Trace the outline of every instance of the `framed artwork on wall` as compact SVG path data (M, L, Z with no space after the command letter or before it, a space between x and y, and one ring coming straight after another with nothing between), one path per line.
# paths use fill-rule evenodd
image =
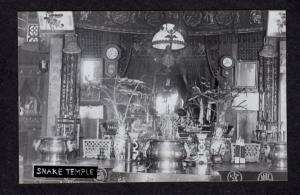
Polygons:
M102 58L83 58L81 59L80 68L80 104L83 105L88 105L99 104L100 99L100 95L99 90L93 88L93 85L102 83L103 75L103 62Z
M237 62L235 69L235 86L238 88L257 89L257 83L258 65L258 61L240 61L242 60L238 61Z
M49 33L58 34L72 32L75 30L74 25L73 11L38 11L38 16L40 32L43 33Z
M239 93L237 97L233 100L232 105L235 110L243 110L254 111L258 111L259 109L259 93L257 92L253 93Z
M273 11L268 11L268 17L267 36L272 37L286 37L286 11L284 10L271 10Z

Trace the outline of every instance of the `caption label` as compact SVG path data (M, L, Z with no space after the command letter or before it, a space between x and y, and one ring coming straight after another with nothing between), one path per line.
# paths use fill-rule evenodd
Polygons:
M61 178L97 178L97 168L99 167L85 166L48 166L38 165L34 165L33 168L33 175L34 177L38 177Z

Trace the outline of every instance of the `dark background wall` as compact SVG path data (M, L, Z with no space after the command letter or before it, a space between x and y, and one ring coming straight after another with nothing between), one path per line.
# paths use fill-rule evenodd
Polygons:
M254 32L256 33L233 34L202 36L192 36L186 37L187 46L184 50L173 53L176 58L176 62L172 69L171 76L183 99L189 96L193 85L199 85L200 81L204 80L212 83L212 87L216 82L216 78L212 77L219 68L219 60L224 55L233 55L235 52L237 60L258 60L258 51L262 49L264 32ZM106 32L95 30L91 30L78 28L76 31L78 35L78 43L82 50L81 57L96 58L103 58L103 48L110 43L114 43L120 46L122 50L122 57L119 64L119 71L120 75L145 81L149 87L153 88L154 72L163 68L159 60L164 53L151 48L151 43L152 35L146 35ZM23 49L19 48L18 55L18 61L20 66L32 66L37 67L41 56L47 56L47 53L40 53L37 45L32 44ZM246 111L242 113L237 113L236 111L232 111L226 115L226 120L235 127L237 127L237 114L241 115L240 129L246 129L248 136L250 136L254 124L249 124L247 117L253 119L256 117L256 112ZM82 122L82 136L87 137L95 137L96 121L84 119ZM158 77L156 86L161 86L164 82L165 77ZM206 48L211 60L210 67L208 64L207 57L203 49ZM224 77L219 78L219 85L222 85ZM234 80L234 74L229 79L232 84ZM47 74L43 74L42 78L47 78ZM184 76L187 80L187 86L184 82ZM22 83L22 78L18 80Z
M184 99L190 96L191 92L191 87L196 84L201 88L200 81L212 82L212 87L218 85L222 86L224 78L220 77L217 82L213 75L220 69L219 62L220 58L225 55L231 56L235 53L237 60L258 60L258 52L262 49L264 32L257 32L255 33L235 34L203 36L194 36L186 37L187 46L184 50L175 52L176 62L170 74L173 81L178 88L179 93ZM122 50L122 57L119 64L119 74L126 77L145 81L149 87L153 87L155 72L161 70L163 67L159 60L163 53L152 48L151 43L152 35L143 35L97 31L98 30L77 29L79 44L82 50L82 57L93 57L102 58L103 48L110 43L114 43L120 46ZM244 130L240 134L250 138L252 131L256 124L256 111L236 111L232 110L227 113L226 121L235 127ZM84 127L85 135L90 136L96 134L88 131L95 131L96 122L89 119L89 124ZM165 77L158 76L156 83L157 90L165 81ZM211 61L210 66L209 65L203 48L206 48ZM234 75L228 78L231 84L234 84ZM183 76L187 78L187 86L184 82ZM239 114L239 121L236 119ZM248 121L254 121L255 123Z

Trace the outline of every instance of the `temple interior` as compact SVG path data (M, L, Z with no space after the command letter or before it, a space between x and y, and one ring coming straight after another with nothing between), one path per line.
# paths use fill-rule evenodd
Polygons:
M18 12L18 53L19 161L20 183L42 183L139 182L192 181L274 181L287 180L287 161L286 76L286 20L285 11L251 10L205 10L200 11L54 11ZM57 175L50 171L38 172L35 167L45 165L72 167L98 167L96 176L83 178L70 172L64 177Z

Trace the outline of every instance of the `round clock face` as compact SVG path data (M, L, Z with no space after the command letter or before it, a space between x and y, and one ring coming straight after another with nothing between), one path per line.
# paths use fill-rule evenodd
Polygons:
M233 66L233 62L232 58L228 57L226 57L222 59L222 65L227 68L231 68Z
M117 58L119 54L119 53L118 49L114 47L111 47L107 49L106 53L106 57L111 60L113 60Z

